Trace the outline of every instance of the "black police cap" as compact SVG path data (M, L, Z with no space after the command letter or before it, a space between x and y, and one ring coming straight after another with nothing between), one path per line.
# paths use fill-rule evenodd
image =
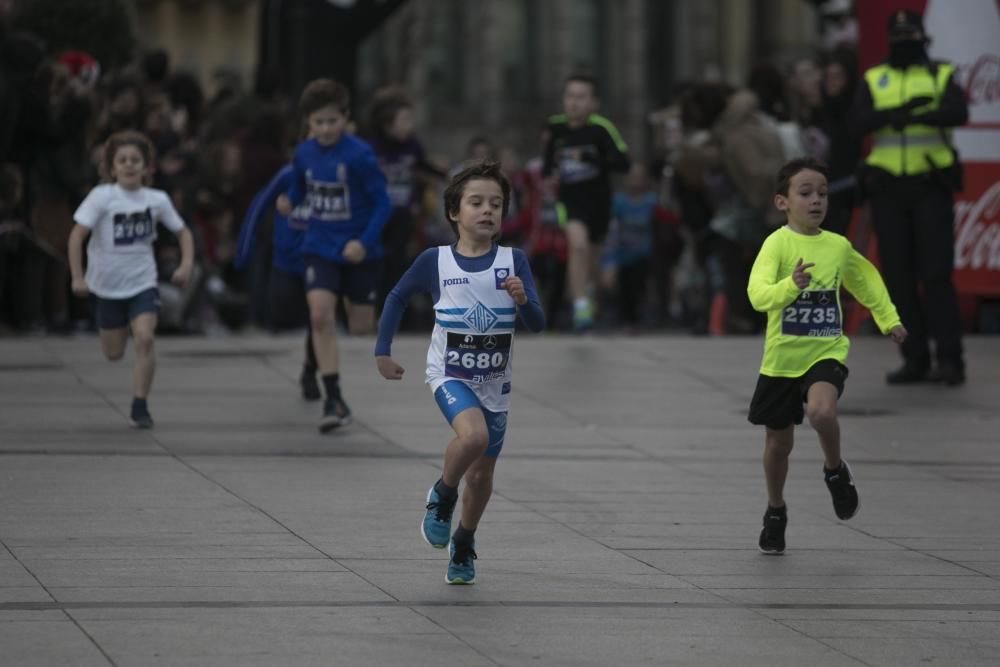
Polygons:
M921 14L915 11L906 9L902 9L892 12L891 16L890 14L887 28L890 36L901 37L910 37L923 38L924 34L923 18Z

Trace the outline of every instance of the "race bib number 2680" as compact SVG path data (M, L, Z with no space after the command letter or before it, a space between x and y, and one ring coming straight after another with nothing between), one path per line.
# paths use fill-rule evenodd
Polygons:
M841 335L841 315L836 292L832 290L816 290L802 292L795 302L784 308L782 314L782 335L821 337L836 337Z
M512 338L511 334L490 334L482 335L448 332L445 354L445 372L447 376L478 383L488 382L504 377L509 360Z

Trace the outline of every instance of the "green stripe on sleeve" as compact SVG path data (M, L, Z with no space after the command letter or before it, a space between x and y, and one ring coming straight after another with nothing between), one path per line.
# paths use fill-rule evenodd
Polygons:
M626 154L628 147L617 129L610 120L597 114L591 114L588 119L588 122L600 126L608 132L619 151Z

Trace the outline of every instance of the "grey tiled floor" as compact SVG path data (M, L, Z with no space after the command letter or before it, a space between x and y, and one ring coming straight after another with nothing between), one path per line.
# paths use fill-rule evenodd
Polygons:
M840 405L845 455L852 463L862 495L862 512L849 522L836 521L820 473L821 457L814 432L799 428L788 488L788 552L780 558L759 555L755 544L765 500L759 458L764 434L744 420L762 345L757 338L577 337L519 336L508 442L497 470L495 494L477 536L478 584L459 588L444 585L445 554L428 548L417 533L424 492L435 478L449 431L422 382L426 337L400 338L394 348L407 373L402 383L387 383L375 373L369 339L342 340L345 394L355 411L356 425L324 438L313 428L320 409L297 398L300 337L159 338L159 370L150 403L157 429L140 433L126 427L131 355L117 365L102 360L95 337L1 340L0 353L0 665L635 665L829 665L996 664L1000 657L1000 338L969 339L969 384L956 390L932 386L888 388L881 377L898 362L890 341L862 336L853 340L850 380Z

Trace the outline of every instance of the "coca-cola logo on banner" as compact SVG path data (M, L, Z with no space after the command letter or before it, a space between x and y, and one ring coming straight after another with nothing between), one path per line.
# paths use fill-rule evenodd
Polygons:
M989 104L1000 100L1000 56L993 54L982 54L973 64L959 64L957 74L959 82L965 90L970 106Z
M955 225L956 242L955 269L988 270L1000 270L1000 182L996 182L975 201L957 201L955 207L956 218Z

